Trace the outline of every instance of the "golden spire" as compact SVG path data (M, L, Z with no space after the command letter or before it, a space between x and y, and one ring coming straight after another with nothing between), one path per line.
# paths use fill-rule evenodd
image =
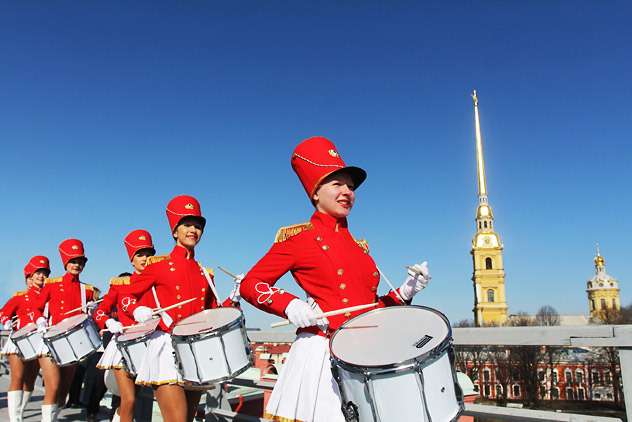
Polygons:
M485 171L483 157L482 145L480 128L478 108L478 100L476 94L476 90L474 90L474 94L470 94L474 100L475 104L475 125L476 129L477 149L477 164L478 176L479 198L479 205L487 204L487 195L486 184Z
M594 260L596 266L604 266L605 262L604 258L600 256L599 244L597 242L597 256Z

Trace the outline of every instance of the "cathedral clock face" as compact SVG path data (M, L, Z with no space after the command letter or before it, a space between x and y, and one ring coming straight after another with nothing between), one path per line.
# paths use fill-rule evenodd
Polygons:
M484 239L483 238L485 244L488 245L490 244L491 240L492 239L488 236L485 236Z

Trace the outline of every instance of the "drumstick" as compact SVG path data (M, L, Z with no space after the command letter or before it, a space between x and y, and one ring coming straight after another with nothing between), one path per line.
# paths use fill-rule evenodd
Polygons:
M382 271L378 268L380 267L376 267L381 275L382 277L390 287L397 297L401 302L401 303L405 305L406 303L400 295L399 293L389 281Z
M347 312L351 312L376 306L377 302L374 303L354 306L346 308L330 311L315 315L317 319L342 314ZM276 328L282 326L288 325L290 324L289 320L283 321L271 324L271 328Z
M79 310L81 310L87 307L89 305L85 304L87 305L84 305L75 309L68 311L62 314L62 315L66 315L70 313L75 312ZM94 301L95 305L97 303L99 303L104 300L103 299L98 299L100 300Z
M196 297L171 305L163 308L157 308L152 312L152 316L154 316L159 314L163 312L174 308L198 299L200 299Z
M420 276L425 277L420 271L413 267L406 265L406 268L415 273L418 275L422 275ZM428 275L427 279L429 280L433 277L429 275Z
M241 280L243 279L239 277L226 270L219 266L217 267L231 277L235 279Z

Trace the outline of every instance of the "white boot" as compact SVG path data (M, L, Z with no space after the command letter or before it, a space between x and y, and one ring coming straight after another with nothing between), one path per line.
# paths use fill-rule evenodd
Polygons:
M22 403L22 398L23 394L22 390L14 390L7 393L8 408L9 420L11 422L22 422L22 418L20 416L20 411Z
M44 422L52 422L56 421L57 408L57 404L53 404L51 405L42 405L42 416L41 421Z
M26 407L33 393L33 391L23 391L22 404L21 403L20 416L20 420L23 420L23 414Z
M116 410L115 411L113 417L111 421L114 422L120 422L120 417L118 413L118 409Z

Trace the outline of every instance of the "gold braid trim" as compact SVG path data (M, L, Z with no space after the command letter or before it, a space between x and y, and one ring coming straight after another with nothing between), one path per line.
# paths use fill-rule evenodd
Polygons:
M274 415L267 412L266 412L263 417L272 421L283 422L306 422L301 420L295 419L291 419L279 416Z
M61 282L63 277L56 277L52 278L47 278L45 281L45 285L48 284L58 283Z
M20 296L24 295L29 291L16 291L13 296L15 297L16 296Z
M370 252L367 240L365 239L355 239L354 237L354 241L361 247L368 252Z
M130 283L130 277L128 276L124 277L120 277L112 278L110 281L110 285L129 285Z
M311 222L306 223L302 223L290 226L283 227L279 229L276 235L274 243L278 243L283 242L300 233L307 230L312 230L315 228Z
M152 264L160 262L164 260L170 259L170 254L165 254L167 255L162 255L152 256L148 257L146 263L146 267Z
M214 272L212 268L208 268L207 266L206 270L208 271L209 275L214 277ZM201 269L202 267L202 266L198 261L198 265L199 265Z

